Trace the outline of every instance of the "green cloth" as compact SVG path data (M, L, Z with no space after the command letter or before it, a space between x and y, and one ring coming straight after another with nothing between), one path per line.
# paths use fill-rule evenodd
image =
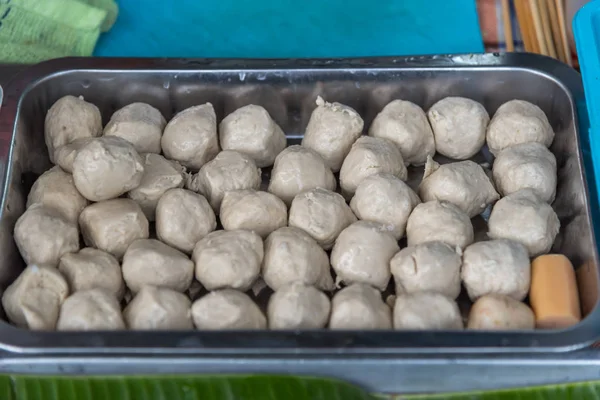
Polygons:
M118 11L116 3L112 0L0 0L0 63L34 63L48 59L69 56L91 56L100 33L109 29L115 21Z

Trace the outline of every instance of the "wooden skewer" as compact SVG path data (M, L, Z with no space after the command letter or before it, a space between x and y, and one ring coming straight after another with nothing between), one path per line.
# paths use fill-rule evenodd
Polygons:
M533 39L531 34L530 25L528 24L527 15L524 2L526 0L516 0L514 1L520 33L525 47L525 51L530 52L534 52Z
M555 5L554 0L546 0L547 7L549 12L550 22L552 33L553 40L556 47L557 58L561 61L567 63L566 59L561 35L559 22L557 10Z
M564 9L563 0L555 0L556 7L559 21L560 30L564 53L568 66L572 66L572 60L569 43L567 38L567 34L565 20L565 14Z
M532 52L540 54L540 47L535 30L533 20L532 11L530 5L530 0L522 0L523 4L523 8L526 16L525 23L528 28L532 46Z
M557 55L552 37L552 34L550 26L550 22L547 8L544 0L534 0L537 4L537 8L540 14L541 20L542 30L544 38L548 52L548 55L554 58L557 58Z
M536 39L540 49L540 54L545 55L549 55L549 51L547 47L542 26L541 18L540 13L538 6L537 0L530 0L528 1L530 9L532 16Z
M514 44L512 32L512 28L510 8L509 0L502 0L502 13L504 32L504 37L507 51L510 52L514 51Z

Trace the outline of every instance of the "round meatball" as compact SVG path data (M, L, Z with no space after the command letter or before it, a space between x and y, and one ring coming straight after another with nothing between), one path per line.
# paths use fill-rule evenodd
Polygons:
M268 321L270 329L289 329L293 330L302 329L317 329L324 328L328 322L331 305L328 297L317 289L312 286L307 286L299 282L282 287L272 295L268 302L267 313Z
M26 207L28 208L34 204L39 204L57 211L70 222L77 223L79 215L84 208L88 205L88 201L79 193L74 184L72 175L65 172L59 167L55 166L40 176L33 185L27 199Z
M156 230L157 236L161 241L186 253L191 253L196 243L216 228L216 216L205 197L191 191L177 188L169 190L159 199L156 209Z
M194 302L191 309L193 321L197 329L202 330L247 330L266 329L267 325L267 321L265 316L255 303L245 294L236 290L228 289L224 289L211 292Z
M390 140L399 148L403 159L407 164L418 165L424 164L428 156L433 156L435 153L435 144L432 130L426 115L422 108L415 104L409 101L399 100L394 100L385 106L381 112L374 119L369 130L369 135Z
M331 302L331 312L329 324L330 329L353 330L391 329L392 325L392 319L390 307L381 299L381 294L377 289L365 284L356 283L345 288L336 293Z
M550 205L544 202L530 189L522 189L503 198L496 203L491 212L488 223L488 236L493 239L509 239L523 244L527 248L530 258L549 252L560 228L560 223L556 214Z
M88 290L97 288L103 289L113 295L120 300L124 296L125 288L121 268L116 258L110 254L101 250L90 248L84 248L76 253L68 253L63 255L58 266L58 270L63 274L67 281L72 292Z
M357 220L356 217L341 195L325 189L317 188L302 193L296 196L293 201L289 211L289 226L296 227L306 232L314 239L326 250L331 249L335 240L343 229Z
M258 167L265 167L273 165L274 161L277 156L286 146L286 136L279 126L275 123L267 111L261 106L250 104L236 110L224 118L219 125L219 137L221 145L224 150L233 150L247 155L252 158Z
M76 139L69 143L59 147L55 149L54 156L54 162L61 168L68 173L72 173L73 169L73 163L78 151L94 140L94 137L85 137L83 138Z
M110 253L118 259L122 258L130 244L137 239L149 238L149 223L138 204L129 199L115 199L92 204L84 209L79 218L79 223L86 246L91 246Z
M183 293L190 287L194 274L194 263L183 253L155 239L140 239L135 241L128 247L123 259L122 270L124 279L129 289L134 293L139 292L143 286L147 285L165 287Z
M54 330L57 322L61 305L69 293L69 286L61 274L53 267L29 265L19 276L4 292L2 296L2 306L10 322L19 327L35 330Z
M192 257L195 264L195 275L199 282L208 290L212 290L224 288L231 288L245 291L249 289L257 278L259 274L264 255L262 239L254 232L242 230L235 230L231 231L218 231L210 233L196 244Z
M268 191L276 195L281 199L289 206L296 195L305 191L319 187L334 191L337 184L334 176L331 170L325 163L322 157L313 150L299 145L295 145L287 148L280 153L275 160L274 166L272 170Z
M184 183L184 169L181 165L174 161L167 160L162 155L151 153L147 153L142 156L144 163L144 173L140 185L127 193L127 196L139 204L146 217L150 221L154 221L156 209L159 199L170 189L183 187Z
M77 97L68 95L63 97L54 103L46 114L44 131L45 141L49 153L50 161L54 162L54 150L71 142L79 138L100 136L102 132L102 119L99 109L91 103L84 101L83 96Z
M391 272L394 277L396 289L396 295L409 294L417 292L436 292L453 299L457 298L461 290L461 282L460 275L462 259L455 249L445 243L434 241L404 248L392 258L390 264Z
M80 291L73 294L64 301L60 310L60 314L57 324L57 330L62 331L86 331L109 330L122 330L126 328L122 315L119 303L113 295L101 289L92 289L85 291Z
M380 173L389 173L403 180L407 180L407 170L403 160L399 149L390 141L386 139L364 136L356 140L344 161L340 171L340 185L345 196L349 198L353 196L359 184L368 177Z
M293 227L282 227L271 233L267 238L264 244L264 259L262 265L262 275L267 285L276 291L286 285L296 282L300 282L306 285L312 285L322 290L331 291L335 286L330 271L329 257L316 241L303 231Z
M193 325L191 314L191 302L187 296L183 294L168 288L149 286L144 286L140 290L124 310L123 315L129 329L140 330L193 330Z
M475 243L467 247L463 254L462 279L471 300L475 300L482 296L489 294L499 294L509 296L519 301L523 300L527 295L530 287L531 269L527 249L521 244L510 240L501 239Z
M161 147L166 158L177 161L186 167L191 169L198 170L205 164L214 158L220 152L217 133L217 118L213 107L211 103L207 103L202 105L191 107L180 112L173 117L165 127L161 141Z
M161 137L166 124L165 119L159 110L145 103L139 103L130 104L116 111L111 117L103 132L103 136L115 136L120 137L130 142L139 153L155 153L159 154L161 151Z
M420 203L420 199L412 189L404 182L392 174L382 173L365 178L358 186L354 196L350 202L350 206L355 215L362 220L367 220L381 223L397 239L402 238L405 234L405 230L408 218L414 208Z
M463 321L458 306L455 301L439 293L425 292L417 292L419 293L405 294L397 296L394 304L393 319L394 329L399 330L448 330L463 329Z
M474 241L474 233L472 225L468 215L455 205L451 203L434 200L417 205L409 217L406 230L408 246L412 246L427 242L440 241L456 247L464 248Z
M234 190L225 193L220 210L220 220L225 230L234 230L241 229L253 231L264 238L277 229L287 225L287 208L284 202L271 193L252 190Z
M144 172L143 160L135 150L132 144L119 137L105 136L92 141L78 151L73 162L73 177L76 188L87 199L93 201L100 201L115 198L140 185Z
M323 158L326 164L334 173L339 171L354 142L361 136L364 125L364 122L358 113L350 107L337 103L330 103L326 102L319 96L316 101L317 107L312 113L309 121L302 141L302 145L315 151Z
M546 115L538 106L523 100L511 100L500 106L494 115L488 127L486 135L487 142L489 149L492 154L497 155L504 149L508 147L523 143L537 142L547 147L551 145L555 135Z
M441 165L429 158L426 166L423 180L420 185L418 193L422 200L426 202L434 200L449 202L457 206L471 218L481 214L488 205L498 200L499 196L490 180L481 166L470 160Z
M467 328L479 330L530 330L535 328L535 317L533 312L527 305L508 296L499 294L490 294L480 297L473 305L469 313Z
M344 229L338 237L331 253L331 264L337 275L337 280L347 284L358 283L367 283L383 291L387 286L391 277L390 266L390 260L399 249L396 239L386 231L385 227L378 223L367 221L358 221Z
M542 144L535 142L524 143L509 147L499 152L493 164L493 175L494 181L500 192L504 196L526 188L532 189L542 200L549 203L553 202L556 194L557 178L557 165L555 156Z
M215 211L219 210L225 192L238 189L252 189L259 190L261 182L261 171L249 157L240 153L232 151L222 151L211 161L204 165L201 169L192 179L189 185L189 189L202 194L207 198L210 204Z
M429 121L433 130L436 151L448 157L459 160L466 160L478 153L484 145L486 136L486 128L490 120L489 116L483 105L473 100L462 97L446 97L433 105L428 112Z
M54 209L47 208L39 204L35 204L25 211L16 222L14 232L14 240L26 264L35 264L56 267L61 257L67 253L79 251L79 232L76 224L67 220L64 216Z

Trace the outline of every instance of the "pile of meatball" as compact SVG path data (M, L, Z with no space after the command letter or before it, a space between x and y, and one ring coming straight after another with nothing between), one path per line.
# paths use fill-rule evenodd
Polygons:
M548 149L555 135L542 109L521 99L509 101L498 109L491 121L484 107L471 99L456 97L443 98L426 112L414 103L394 99L377 115L365 136L362 117L350 107L318 98L300 145L286 146L286 135L261 105L247 105L229 114L219 123L210 102L178 112L168 123L157 109L145 103L132 103L115 112L103 129L99 108L80 97L65 96L49 109L45 122L45 139L53 166L36 180L27 198L27 209L15 224L14 239L27 267L2 295L2 303L11 324L37 330L134 330L319 329L381 329L416 330L463 329L465 325L456 301L463 284L473 303L465 326L472 329L534 329L534 315L524 301L530 286L530 258L549 252L560 226L551 205L556 191L556 159ZM471 218L490 210L487 236L476 243ZM491 171L471 160L485 145L496 158ZM417 189L407 185L407 167L425 165L425 173ZM264 310L256 304L256 293L267 286L273 291ZM432 157L438 153L455 161L440 166ZM393 280L396 293L384 299L383 293ZM261 182L264 168L270 168L268 182ZM399 242L406 236L407 247L400 249Z

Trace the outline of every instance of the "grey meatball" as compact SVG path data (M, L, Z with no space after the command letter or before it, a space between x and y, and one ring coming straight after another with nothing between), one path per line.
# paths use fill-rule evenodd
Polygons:
M166 122L160 111L148 104L139 102L130 104L116 111L111 117L103 132L103 136L117 136L126 140L132 144L139 153L161 153L161 138Z
M99 109L94 105L88 102L84 101L82 96L78 97L68 95L63 97L54 103L46 114L44 132L46 145L48 149L50 160L54 162L54 153L56 149L73 141L79 138L96 137L102 133L102 119Z
M267 309L269 329L317 329L324 328L328 322L331 305L327 296L314 287L305 285L299 282L282 287L270 297Z

